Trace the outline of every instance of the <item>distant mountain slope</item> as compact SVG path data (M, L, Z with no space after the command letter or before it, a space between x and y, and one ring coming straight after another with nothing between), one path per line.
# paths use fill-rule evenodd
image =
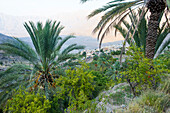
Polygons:
M75 43L79 45L83 45L87 47L84 49L97 49L99 46L99 41L98 43L97 39L91 37L83 36L76 36L76 38L73 38L69 40L64 44L64 48L71 44L74 44ZM103 43L102 46L102 47L107 46L117 45L121 45L122 43L122 41L116 41L114 42ZM28 37L22 37L24 38L19 38L23 41L24 41L30 45L33 46L30 38ZM63 36L61 37L66 37L64 36Z
M13 38L9 36L3 35L5 34L0 33L0 43L11 40L13 40Z
M64 44L63 48L65 48L71 44L74 44L75 43L79 45L83 45L87 48L84 49L97 49L99 46L99 41L98 43L97 39L91 37L83 36L76 36L76 38L73 38L69 40ZM5 34L0 33L0 43L11 40L13 40L13 38L9 36L3 35ZM103 42L102 47L109 46L118 45L122 45L122 41L114 41L116 42L112 42L104 43ZM33 45L30 37L21 37L23 38L18 38L20 39L28 44L32 47L33 47ZM60 37L64 37L66 36L62 36Z

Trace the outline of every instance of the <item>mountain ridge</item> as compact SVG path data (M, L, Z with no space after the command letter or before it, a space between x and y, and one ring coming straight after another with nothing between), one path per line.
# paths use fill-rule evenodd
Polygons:
M99 46L99 41L96 40L98 39L93 38L89 36L90 37L86 36L76 36L76 38L69 39L63 46L63 48L66 48L68 45L76 43L76 44L80 45L84 45L86 48L85 47L86 51L88 49L97 49ZM0 34L0 43L2 43L9 40L13 40L13 38L9 36L5 35L1 33ZM108 46L119 45L123 44L122 43L122 39L121 41L117 41L104 43L103 42L102 47ZM25 42L32 47L33 47L33 45L30 37L19 37L19 39ZM61 35L62 39L63 38L67 35Z
M0 43L2 43L6 41L13 40L13 38L9 36L5 35L1 33L0 34Z

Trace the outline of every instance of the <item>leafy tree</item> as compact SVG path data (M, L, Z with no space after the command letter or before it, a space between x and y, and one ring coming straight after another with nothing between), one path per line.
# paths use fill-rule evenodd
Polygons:
M75 44L70 45L63 50L61 49L64 43L71 38L74 38L74 36L68 36L62 39L59 35L62 30L65 27L61 26L60 27L60 22L57 23L56 21L52 22L53 21L46 21L45 25L44 25L40 22L39 21L36 25L32 22L26 23L24 25L31 38L33 44L35 49L33 49L28 45L17 38L14 38L14 41L7 42L0 44L0 50L2 50L6 52L7 53L16 55L21 57L25 59L31 63L33 65L32 66L28 68L31 69L31 76L24 76L25 72L20 73L19 69L14 66L10 68L17 72L17 74L7 74L8 70L1 74L0 79L0 89L4 90L0 93L2 94L1 99L5 99L2 97L6 96L4 91L12 90L13 89L18 88L19 85L24 84L22 85L30 84L29 86L34 89L36 89L38 85L39 87L43 87L46 93L47 99L48 97L48 86L54 86L54 80L56 76L51 74L55 69L55 68L61 64L66 63L67 59L71 58L75 56L74 54L70 53L71 51L76 50L82 49L85 47L83 46L79 46ZM23 66L22 65L23 70L21 71L25 71Z
M134 95L135 96L136 96L142 92L140 91L142 91L148 88L156 89L156 88L159 84L161 80L161 78L164 74L164 73L168 71L167 68L161 60L157 59L155 59L153 60L145 57L144 54L140 48L137 48L133 46L128 48L130 49L127 51L127 55L129 56L126 61L126 66L125 66L123 71L120 74L121 77L119 78L125 79L129 84L131 88Z

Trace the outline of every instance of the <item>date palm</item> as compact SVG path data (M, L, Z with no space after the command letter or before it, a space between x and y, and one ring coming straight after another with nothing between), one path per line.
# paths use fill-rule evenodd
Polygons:
M97 32L98 30L98 34L97 38L100 39L100 45L98 46L101 46L102 41L104 37L108 34L115 24L120 24L121 21L125 19L125 18L130 12L129 8L130 9L133 10L143 5L147 4L147 8L150 10L151 14L148 27L148 34L146 40L146 57L150 58L152 59L154 55L155 49L156 48L154 48L156 44L159 22L159 18L161 14L164 10L167 4L169 7L169 1L163 0L131 0L133 1L125 0L113 0L101 8L97 9L91 13L88 17L90 18L100 13L104 12L104 13L97 25L93 31L93 32ZM80 0L83 2L89 1L87 0ZM138 24L135 25L138 26ZM115 22L118 21L117 23Z
M118 25L116 25L113 27L117 30L115 31L119 31L121 35L125 38L128 31L131 26L131 23L135 22L134 23L134 24L132 28L130 31L129 37L127 41L129 45L133 45L133 43L138 47L143 47L143 50L145 54L146 42L146 38L148 29L147 18L146 20L145 16L147 12L146 10L145 12L142 19L141 20L133 37L133 41L130 40L132 40L131 37L133 34L134 29L135 31L135 27L134 25L137 23L138 19L142 12L142 9L139 9L137 13L138 13L137 15L135 11L132 12L128 15L130 19L130 21L124 20L122 20L122 23ZM166 37L170 31L170 28L169 28L167 23L165 22L161 22L164 23L160 26L159 27L159 31L157 37L158 40L157 41L155 47L155 53L157 53L158 48L160 52L159 51L159 55L163 50L170 42ZM162 18L163 14L159 17ZM166 39L167 40L166 43L162 43L165 42ZM160 18L159 23L161 20Z
M7 42L0 44L0 50L2 50L6 53L16 55L21 57L25 59L31 63L32 65L31 67L21 64L15 65L11 67L6 71L2 73L0 73L0 89L4 92L0 92L1 98L0 99L3 99L8 95L4 95L6 91L8 91L12 92L13 89L18 88L19 85L29 86L30 87L35 86L32 88L36 88L39 86L43 87L44 91L48 91L48 85L53 86L55 77L56 76L51 73L56 70L56 66L58 66L62 63L66 63L67 59L75 57L75 55L71 53L70 52L74 50L84 49L84 46L80 46L76 44L69 45L69 46L64 49L61 49L65 42L69 40L70 38L74 38L74 36L68 36L64 38L62 38L59 36L61 32L64 27L60 26L60 22L57 23L56 21L52 22L53 21L46 21L45 25L44 25L40 22L38 22L36 26L33 22L25 23L24 25L31 38L32 42L34 46L34 50L28 45L24 42L20 40L17 38L14 39L14 41Z
M150 17L148 25L148 32L146 40L146 57L152 59L154 58L155 48L155 47L157 40L158 33L159 23L160 16L161 14L164 10L166 6L166 4L164 0L148 0L147 4L147 8L148 8L151 14Z

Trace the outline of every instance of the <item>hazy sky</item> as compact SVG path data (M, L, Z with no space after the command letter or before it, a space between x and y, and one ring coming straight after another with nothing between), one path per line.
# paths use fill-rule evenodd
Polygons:
M84 3L85 4L80 3L80 0L0 0L0 12L3 13L11 15L21 16L25 16L27 15L32 16L30 15L43 16L49 16L54 15L58 13L67 12L81 11L82 10L91 11L102 6L103 5L109 2L111 0L94 0Z
M17 18L10 17L10 22L7 16L7 19L2 16L4 20L0 23L3 23L5 27L3 30L0 30L1 33L7 34L11 36L15 36L22 37L28 36L28 34L23 26L24 21L33 20L34 22L39 21L43 21L47 19L50 19L57 20L61 21L61 24L65 26L65 28L62 33L62 35L67 35L73 33L76 35L89 36L96 37L96 35L92 35L92 31L97 24L100 19L100 16L97 16L89 20L87 20L87 15L94 10L101 7L107 3L111 1L112 0L90 0L87 2L83 4L78 0L0 0L0 14L3 14L16 17ZM107 41L116 41L121 39L119 37L110 39L110 35L109 37L108 35ZM114 36L112 35L111 35L112 38ZM0 17L0 21L2 20Z

